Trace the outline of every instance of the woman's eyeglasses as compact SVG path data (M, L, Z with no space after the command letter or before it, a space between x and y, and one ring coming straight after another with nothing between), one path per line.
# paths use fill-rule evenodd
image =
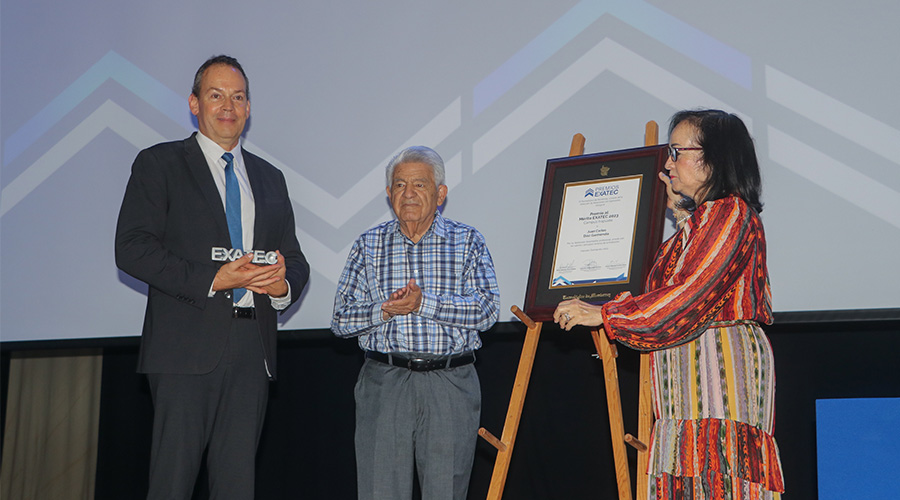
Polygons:
M676 162L681 151L692 150L702 150L702 147L675 147L669 144L668 149L668 154L672 161Z

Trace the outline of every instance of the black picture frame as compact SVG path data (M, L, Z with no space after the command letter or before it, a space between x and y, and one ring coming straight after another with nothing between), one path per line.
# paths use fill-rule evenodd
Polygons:
M547 160L545 175L523 311L534 321L552 321L552 314L559 302L572 298L579 298L593 304L600 304L610 300L623 291L629 291L635 295L640 293L661 242L665 222L666 198L665 186L658 178L658 173L663 171L668 153L666 144L623 150ZM558 244L561 213L566 186L575 183L601 180L630 179L640 177L640 183L629 272L624 280L552 287L554 255Z

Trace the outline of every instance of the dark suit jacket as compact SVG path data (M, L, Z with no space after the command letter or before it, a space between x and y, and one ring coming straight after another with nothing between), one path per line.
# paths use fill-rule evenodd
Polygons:
M149 285L138 371L144 373L200 374L212 371L222 355L232 319L232 293L217 292L211 299L208 295L215 274L222 263L211 260L211 247L231 248L224 206L195 134L185 140L159 144L141 151L134 162L118 219L115 243L116 263L120 269ZM286 278L290 285L292 302L297 300L308 279L309 267L295 235L294 217L283 174L269 163L243 149L243 157L255 202L254 250L281 251L286 261ZM267 295L254 294L257 321L270 372L275 376L276 314Z

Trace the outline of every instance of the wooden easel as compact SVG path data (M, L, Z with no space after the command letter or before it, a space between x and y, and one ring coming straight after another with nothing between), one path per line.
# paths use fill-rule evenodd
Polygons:
M616 362L617 353L615 345L611 345L604 331L600 328L590 330L595 347L602 360L618 490L620 500L633 500L625 445L626 441L638 450L637 477L637 500L647 500L647 470L649 451L645 443L649 442L652 423L650 368L649 354L643 352L640 357L640 378L638 420L638 439L624 432L624 428ZM503 492L539 339L542 323L534 321L516 306L512 306L511 311L528 327L500 440L483 427L478 430L479 435L498 450L487 496L487 500L500 500ZM658 141L658 125L651 120L645 127L645 146L655 145ZM573 136L569 156L579 156L584 154L585 137L580 133Z

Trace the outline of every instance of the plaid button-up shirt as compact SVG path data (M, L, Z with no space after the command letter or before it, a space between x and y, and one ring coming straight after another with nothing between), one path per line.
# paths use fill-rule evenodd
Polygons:
M456 354L477 349L482 345L478 332L486 330L497 321L499 314L499 290L490 254L482 235L474 228L443 217L437 211L433 224L426 234L415 244L401 232L398 221L394 220L380 224L361 235L353 245L338 284L331 329L339 337L359 337L360 348L387 353L427 353L439 355ZM422 289L422 302L419 311L383 320L381 304L389 299L392 293L406 285L412 277Z

